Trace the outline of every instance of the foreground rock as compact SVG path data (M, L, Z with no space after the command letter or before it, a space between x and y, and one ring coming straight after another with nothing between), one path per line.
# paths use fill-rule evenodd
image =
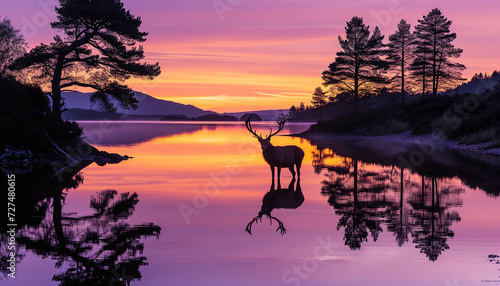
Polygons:
M69 141L55 142L52 139L49 144L37 151L16 148L9 146L2 146L0 156L0 171L7 174L26 174L43 167L52 166L56 173L64 169L85 163L88 164L94 162L101 167L107 164L115 164L132 158L126 155L124 156L114 153L109 153L104 151L100 151L82 140L78 138Z

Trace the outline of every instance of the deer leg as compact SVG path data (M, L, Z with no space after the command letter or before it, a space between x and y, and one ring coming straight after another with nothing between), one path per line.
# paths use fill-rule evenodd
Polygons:
M289 167L289 169L293 177L294 180L295 178L296 173L294 169L294 165L293 165Z
M272 185L274 185L274 177L275 175L274 170L274 166L270 166L272 175Z
M297 172L298 179L300 179L300 173L301 163L298 163L296 164Z
M279 166L277 166L277 180L278 186L281 190L280 177L281 171L281 167Z

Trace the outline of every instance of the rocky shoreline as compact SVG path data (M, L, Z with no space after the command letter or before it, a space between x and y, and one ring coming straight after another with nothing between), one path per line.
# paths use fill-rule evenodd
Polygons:
M100 151L94 147L82 140L78 138L73 140L64 142L55 142L51 140L49 144L40 150L36 151L8 146L1 146L0 161L0 171L6 174L26 174L43 167L52 166L56 173L61 170L70 167L78 165L84 162L89 164L93 162L100 166L108 164L116 164L122 161L132 158L126 155L123 156L115 153L109 153L105 151Z

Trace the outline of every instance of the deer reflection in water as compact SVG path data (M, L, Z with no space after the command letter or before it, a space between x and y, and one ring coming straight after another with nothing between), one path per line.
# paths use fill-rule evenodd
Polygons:
M281 168L289 168L289 169L294 179L296 174L300 180L300 169L304 155L304 151L300 147L292 145L286 146L274 146L270 143L271 137L279 133L284 127L288 117L282 114L275 120L278 124L278 130L273 133L271 128L269 135L264 138L253 130L251 126L251 116L247 119L245 123L248 130L255 137L256 137L261 145L263 156L266 162L270 165L272 174L272 181L274 185L274 169L276 166L277 172L277 178L278 186L280 183L280 178ZM296 167L297 172L293 169Z
M303 195L300 183L300 179L297 180L296 190L295 187L296 178L292 178L292 179L287 189L282 189L278 183L278 187L276 190L273 182L271 185L270 191L265 194L262 200L262 204L261 209L256 217L252 218L254 219L248 223L245 231L252 235L252 227L253 223L257 223L262 221L262 216L266 215L269 219L271 224L273 219L278 223L278 227L276 230L277 233L279 230L282 236L286 233L286 229L281 221L275 217L270 214L275 209L295 209L301 206L304 201L304 195Z

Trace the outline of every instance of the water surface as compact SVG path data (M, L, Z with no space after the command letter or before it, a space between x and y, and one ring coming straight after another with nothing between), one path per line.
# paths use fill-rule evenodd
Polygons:
M83 126L88 140L99 149L135 157L121 163L102 167L92 164L69 175L67 180L51 185L44 180L47 176L19 176L19 181L24 179L50 195L34 195L24 201L28 210L19 234L26 238L18 242L23 256L17 267L17 278L6 280L8 285L61 285L54 278L65 281L98 281L104 285L118 285L119 278L131 280L132 285L499 285L499 265L487 258L489 254L500 253L500 216L498 196L498 158L437 149L426 154L421 164L401 165L401 157L409 159L412 153L420 147L399 145L377 141L309 140L287 136L277 136L271 140L274 145L298 145L305 151L300 183L291 182L291 173L284 168L281 179L282 189L293 187L291 194L301 192L305 201L294 209L274 209L271 214L286 227L286 235L279 235L277 221L252 224L252 236L245 232L245 227L260 212L263 198L272 188L270 169L262 157L260 146L242 124L163 122L84 122ZM308 128L307 124L287 124L283 134L300 132ZM254 128L266 134L275 123L254 123ZM64 237L68 241L63 249L58 241ZM101 269L97 271L85 269L92 266ZM96 264L89 263L96 256Z

